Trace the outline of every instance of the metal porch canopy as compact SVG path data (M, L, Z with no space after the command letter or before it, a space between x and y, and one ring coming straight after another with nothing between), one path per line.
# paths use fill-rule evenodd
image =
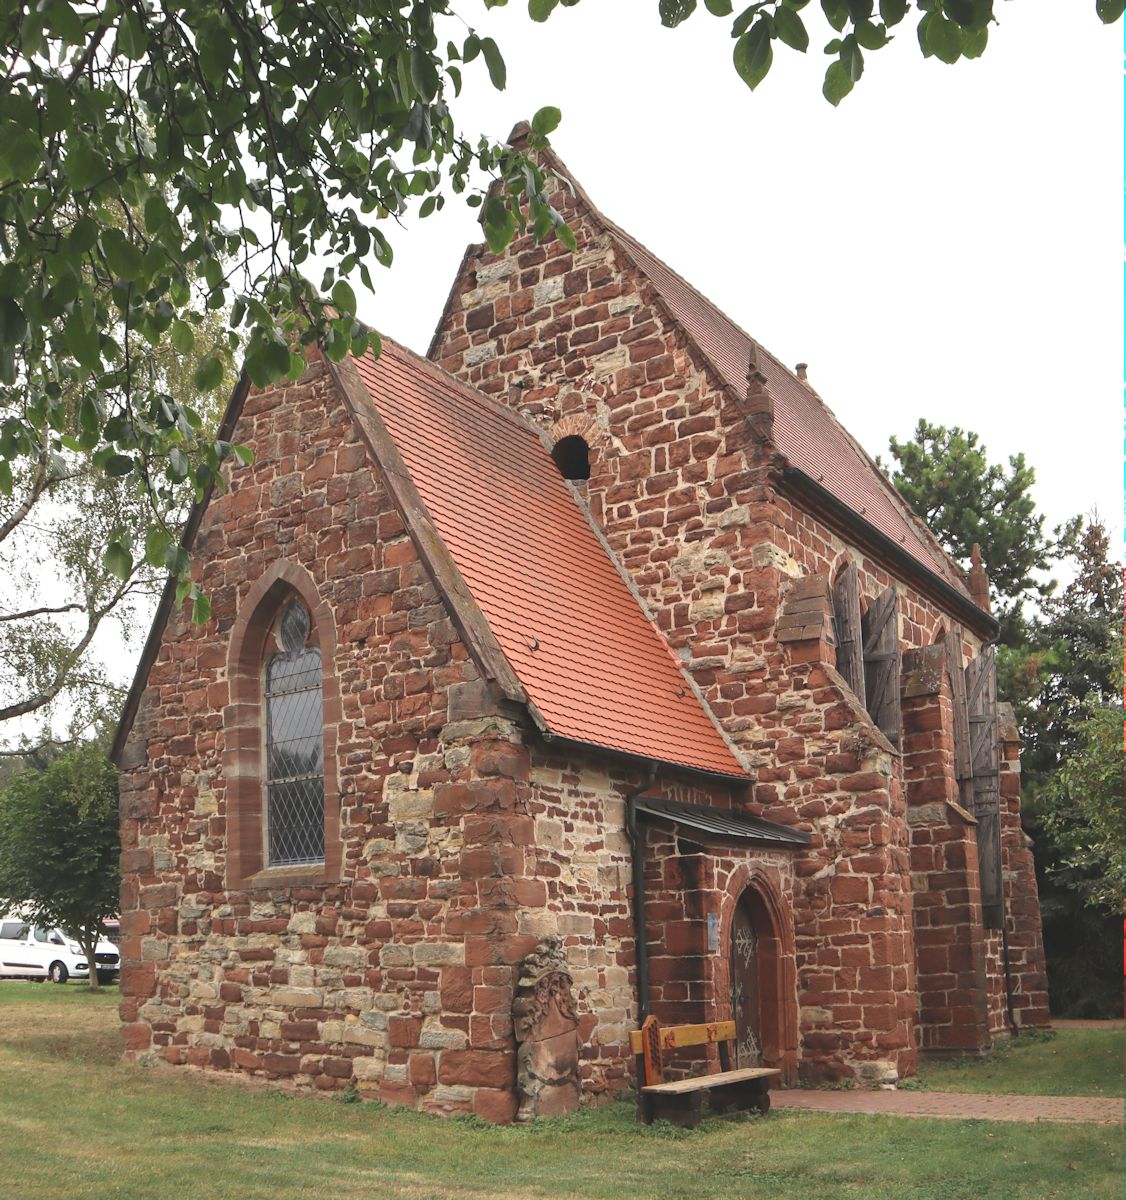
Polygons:
M700 805L687 804L661 798L639 796L634 803L636 812L650 817L669 821L685 828L719 837L784 848L801 848L811 843L811 836L803 831L743 813Z

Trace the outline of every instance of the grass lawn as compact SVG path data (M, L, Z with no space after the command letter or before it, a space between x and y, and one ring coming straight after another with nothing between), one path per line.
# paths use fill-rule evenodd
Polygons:
M96 998L77 987L0 984L0 1193L45 1200L99 1197L131 1200L173 1196L180 1200L368 1200L372 1197L407 1197L423 1200L469 1197L510 1200L544 1197L620 1200L712 1200L858 1197L867 1200L1034 1200L1044 1197L1120 1197L1123 1168L1122 1130L1114 1127L915 1120L792 1112L705 1121L697 1131L635 1125L631 1105L620 1103L528 1128L497 1129L467 1120L442 1120L368 1104L348 1104L222 1084L188 1072L137 1069L119 1062L113 989Z
M1063 1029L1047 1036L1034 1032L1004 1044L987 1059L963 1058L924 1064L919 1073L919 1082L931 1091L1122 1097L1126 1086L1124 1059L1126 1052L1126 1031Z

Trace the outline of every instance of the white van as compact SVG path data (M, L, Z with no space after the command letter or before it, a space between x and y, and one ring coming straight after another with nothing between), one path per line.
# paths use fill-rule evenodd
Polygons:
M89 965L79 944L57 928L50 929L31 925L19 918L10 916L0 920L0 978L20 978L38 981L49 978L54 983L64 983L70 978L89 979ZM114 981L120 968L120 958L117 948L107 941L99 941L96 947L96 972L99 983L108 984Z

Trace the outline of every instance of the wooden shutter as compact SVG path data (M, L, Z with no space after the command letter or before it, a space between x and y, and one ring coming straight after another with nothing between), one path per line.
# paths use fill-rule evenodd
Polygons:
M865 686L863 648L859 594L859 579L857 565L851 562L842 569L832 590L832 595L837 661L837 669L858 697L861 703L865 705Z
M891 743L898 748L901 738L900 674L901 670L896 589L892 586L886 589L869 607L862 619L863 658L866 704L869 714Z
M977 842L984 921L986 928L1001 928L1003 907L1001 857L999 750L996 681L996 650L988 645L965 669L965 686L969 733L969 755L974 815L977 820Z

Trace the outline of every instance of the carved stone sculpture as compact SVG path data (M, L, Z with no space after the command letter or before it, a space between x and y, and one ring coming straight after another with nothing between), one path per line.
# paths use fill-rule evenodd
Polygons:
M557 1116L576 1111L580 1103L578 1022L572 990L572 980L559 937L551 936L544 939L521 963L513 1007L514 1030L517 1043L517 1084L521 1099L516 1121L527 1121L539 1116Z

